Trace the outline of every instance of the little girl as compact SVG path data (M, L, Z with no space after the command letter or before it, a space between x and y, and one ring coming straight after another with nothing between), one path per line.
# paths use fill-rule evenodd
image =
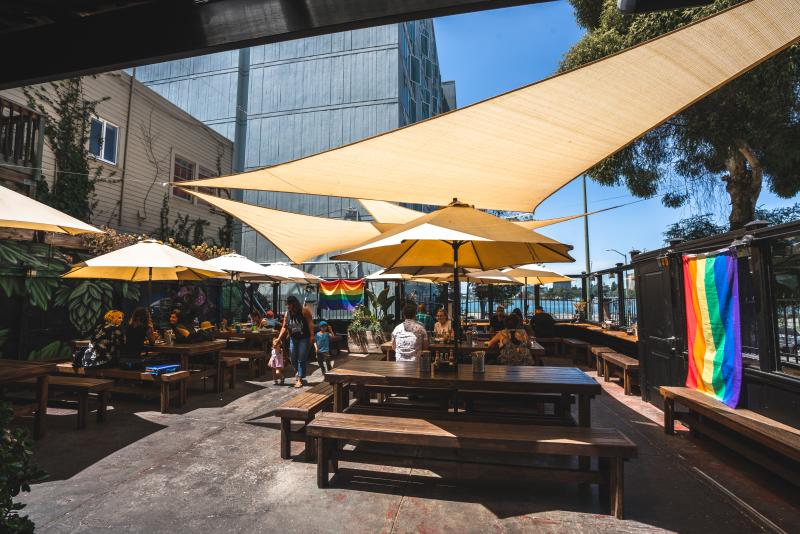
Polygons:
M277 385L280 378L280 385L284 385L283 369L284 367L284 358L280 340L277 337L273 342L273 346L270 361L269 359L268 365L273 371L274 384Z

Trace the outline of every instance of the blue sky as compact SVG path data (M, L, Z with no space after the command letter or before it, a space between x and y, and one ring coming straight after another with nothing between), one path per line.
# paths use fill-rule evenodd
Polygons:
M442 80L456 80L458 105L463 106L550 76L555 72L563 55L584 33L577 25L570 6L565 0L440 18L434 21ZM609 267L623 259L619 254L606 251L613 248L625 253L632 249L649 250L660 248L663 242L662 233L668 225L691 214L687 209L669 209L662 206L659 199L655 198L590 217L590 256L593 270ZM583 219L544 228L544 234L574 246L575 264L555 264L550 266L570 275L584 270ZM569 184L542 204L536 212L537 219L582 213L582 187L579 179ZM588 189L589 211L625 203L635 200L624 187L604 187L590 181ZM768 208L794 204L796 200L783 200L764 190L758 204Z

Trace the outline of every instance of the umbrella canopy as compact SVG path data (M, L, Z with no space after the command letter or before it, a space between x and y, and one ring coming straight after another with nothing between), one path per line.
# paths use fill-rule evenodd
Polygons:
M105 233L100 230L75 218L10 189L0 186L0 227L15 228L50 232L74 235L85 233Z
M263 266L266 275L284 282L307 284L320 282L322 279L315 275L306 272L283 262L277 262ZM260 281L260 277L246 278L242 278L251 281Z
M555 282L564 281L572 281L570 277L534 264L529 264L517 267L504 269L473 273L475 275L495 276L500 275L517 281L517 282L529 285L538 285Z
M453 282L454 274L452 268L446 267L393 267L379 272L386 273L382 276L392 276L405 277L404 280L415 281L427 281L437 283ZM459 277L476 284L517 284L520 282L503 275L500 271L494 270L486 271L482 272L475 269L458 268L458 273Z
M150 281L202 280L207 278L226 277L226 273L219 269L214 269L201 260L154 240L145 240L135 244L86 261L78 264L61 277L66 278L94 278L111 279L135 282Z
M224 271L229 274L231 278L237 278L252 281L251 278L257 278L261 281L270 282L275 282L292 281L285 278L271 275L267 268L239 254L232 253L205 261L206 265L213 269Z
M368 241L356 248L332 258L340 260L364 261L388 268L410 266L446 267L455 265L454 248L458 248L458 266L485 270L511 265L535 262L568 262L575 261L569 255L570 247L538 233L523 228L513 222L493 216L462 203L454 202L448 206L403 224Z
M364 277L368 281L377 282L384 281L388 282L392 281L394 282L411 281L425 283L433 283L427 278L413 276L415 275L400 273L387 273L386 270L381 270Z

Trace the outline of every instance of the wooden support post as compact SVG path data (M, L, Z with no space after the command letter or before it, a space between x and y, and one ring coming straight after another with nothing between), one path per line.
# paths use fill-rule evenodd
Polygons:
M169 382L167 382L162 380L160 384L161 393L160 398L160 409L161 413L167 413L169 407L170 399L170 391Z

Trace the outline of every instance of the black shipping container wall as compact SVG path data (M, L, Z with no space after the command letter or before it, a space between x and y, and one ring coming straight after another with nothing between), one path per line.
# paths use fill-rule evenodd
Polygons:
M772 272L768 250L771 239L794 233L800 234L800 221L784 225L753 230L740 230L705 239L682 243L666 248L638 255L632 258L637 286L638 326L638 353L641 367L642 397L661 408L662 400L657 388L662 385L684 386L687 373L688 350L686 344L686 326L684 314L681 258L682 254L708 252L736 244L740 251L740 300L746 308L743 318L747 332L743 339L743 345L752 344L757 352L758 363L744 368L740 408L747 408L792 426L800 427L800 379L776 371L776 320L773 313L774 307L770 289Z

